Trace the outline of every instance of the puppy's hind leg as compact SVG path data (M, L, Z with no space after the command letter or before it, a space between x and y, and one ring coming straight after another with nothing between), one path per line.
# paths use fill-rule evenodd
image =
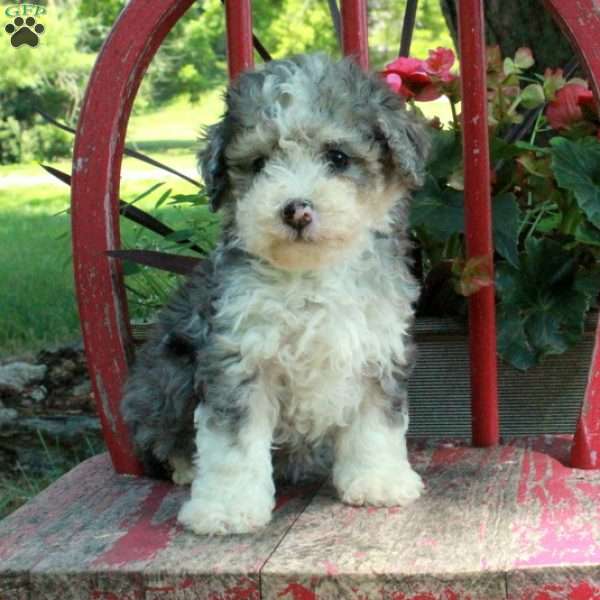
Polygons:
M274 420L270 414L270 404L259 383L253 382L235 388L234 408L235 416L231 415L231 404L225 415L222 408L208 403L199 405L195 413L197 453L195 459L196 474L192 484L191 497L181 509L178 518L183 525L199 534L227 534L251 532L265 525L270 519L274 504L275 492L271 459L271 444L274 425Z

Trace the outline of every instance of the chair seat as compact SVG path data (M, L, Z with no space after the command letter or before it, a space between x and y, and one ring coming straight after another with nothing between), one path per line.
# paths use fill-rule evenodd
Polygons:
M149 479L115 475L106 454L87 460L0 524L0 600L152 600L167 599L256 600L260 598L300 600L326 599L453 600L464 599L600 599L600 471L581 471L563 467L571 441L567 436L522 439L497 448L476 449L454 443L412 442L411 460L426 482L427 493L410 507L384 509L348 507L337 501L330 485L279 490L277 508L270 526L254 535L222 537L195 536L179 528L175 514L189 490Z

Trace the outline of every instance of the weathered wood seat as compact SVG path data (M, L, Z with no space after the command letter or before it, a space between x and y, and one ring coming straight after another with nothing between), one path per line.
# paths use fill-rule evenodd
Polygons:
M208 538L184 532L174 518L187 490L167 483L115 474L106 454L88 460L0 524L0 600L146 600L171 599L251 600L420 599L542 600L559 599L586 600L600 598L600 470L577 471L562 465L568 459L570 439L565 437L526 440L487 450L452 444L412 443L412 459L428 485L422 500L406 508L365 509L346 506L338 502L328 484L280 490L272 524L253 535Z

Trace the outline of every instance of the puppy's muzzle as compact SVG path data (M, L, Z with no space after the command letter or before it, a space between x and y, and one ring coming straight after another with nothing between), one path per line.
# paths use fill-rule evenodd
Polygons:
M285 224L299 232L311 223L313 222L315 216L312 204L310 201L299 199L294 199L287 203L282 209L281 214L283 220Z

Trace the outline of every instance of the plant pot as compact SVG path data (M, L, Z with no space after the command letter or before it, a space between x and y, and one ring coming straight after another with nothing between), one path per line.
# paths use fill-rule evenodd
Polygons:
M500 430L502 437L560 433L573 434L579 414L585 391L594 343L594 329L598 313L593 313L587 321L584 337L574 348L561 355L548 357L539 365L523 373L499 359L498 368ZM463 438L471 438L469 355L467 330L465 326L451 319L435 319L425 318L417 320L414 333L418 348L417 363L409 383L410 419L409 435L415 436Z

